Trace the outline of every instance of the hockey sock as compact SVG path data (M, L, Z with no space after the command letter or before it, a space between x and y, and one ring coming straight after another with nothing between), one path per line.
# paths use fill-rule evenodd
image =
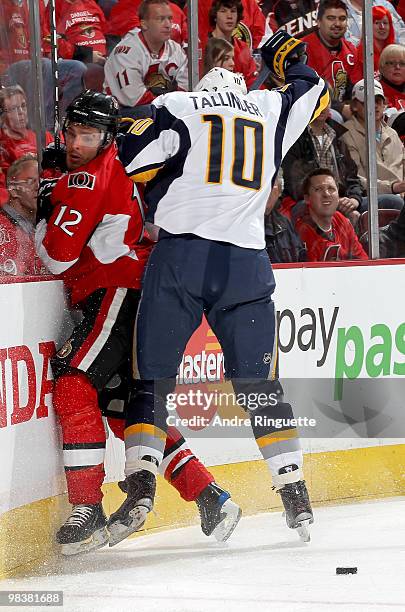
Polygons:
M53 398L53 404L61 424L63 436L63 455L69 500L73 505L82 503L95 504L101 502L102 498L101 486L104 479L104 461L106 437L102 418L97 399L97 392L83 372L62 375L56 380Z
M195 501L204 489L215 480L213 476L195 456L182 436L175 427L168 427L167 437L161 469L166 480L176 488L182 498L186 501Z
M156 475L163 456L167 433L167 414L165 393L160 394L156 393L157 385L152 381L143 381L138 381L131 393L126 412L126 424L124 433L126 458L125 467L125 475L129 476L135 472L146 470Z

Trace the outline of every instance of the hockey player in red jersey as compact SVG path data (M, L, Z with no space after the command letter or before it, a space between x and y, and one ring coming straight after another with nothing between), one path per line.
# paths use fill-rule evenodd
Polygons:
M101 486L104 479L104 461L106 437L100 406L100 394L114 378L124 383L129 371L132 345L132 332L140 294L140 282L151 245L150 240L144 238L143 206L136 187L127 177L117 155L115 140L119 119L117 103L113 97L87 90L72 102L68 108L63 130L66 143L66 172L58 179L43 180L39 192L40 214L43 218L38 225L36 235L37 250L51 272L62 276L73 306L82 311L82 319L51 362L55 380L53 403L61 424L63 436L63 456L70 503L74 505L71 515L55 536L64 554L74 554L98 548L108 543L107 520L103 512ZM184 499L196 501L200 511L203 531L208 535L212 533L222 540L229 536L240 516L239 507L230 500L229 494L216 485L212 476L194 456L178 432L172 430L172 436L166 448L165 476L177 489ZM121 436L122 426L111 420L111 427Z

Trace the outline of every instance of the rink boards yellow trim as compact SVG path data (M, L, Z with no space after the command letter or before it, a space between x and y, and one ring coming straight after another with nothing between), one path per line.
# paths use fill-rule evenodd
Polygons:
M309 454L305 455L304 471L313 504L352 502L399 495L405 495L405 445L389 445ZM55 553L53 542L54 533L67 514L69 508L65 495L39 501L5 513L0 519L0 579L30 571ZM280 498L272 491L268 469L263 461L248 461L209 468L219 484L231 491L232 497L242 508L244 515L280 509ZM148 518L148 531L186 526L199 521L195 503L185 503L175 490L159 476L159 482L155 510ZM104 507L107 514L115 510L124 498L115 483L104 485Z

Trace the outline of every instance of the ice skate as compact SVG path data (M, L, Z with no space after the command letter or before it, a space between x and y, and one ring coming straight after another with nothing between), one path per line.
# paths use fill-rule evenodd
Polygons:
M208 536L213 535L217 541L222 542L228 539L234 530L240 519L242 512L239 506L231 500L229 493L221 488L215 483L210 483L202 492L196 500L201 519L201 527L204 534Z
M100 548L108 543L109 535L106 527L107 520L100 502L99 504L91 505L80 504L73 507L71 514L58 531L56 535L56 540L61 546L61 554L68 556L88 552Z
M302 541L306 542L310 541L309 525L314 521L310 502L307 489L304 480L295 482L284 485L278 492L281 496L284 507L287 526L292 529L296 529Z
M112 514L108 522L108 529L110 534L109 545L113 546L117 544L133 533L141 529L145 522L147 515L153 508L154 499L156 487L156 476L147 470L142 470L132 474L125 479L125 488L127 492L127 498L116 512Z

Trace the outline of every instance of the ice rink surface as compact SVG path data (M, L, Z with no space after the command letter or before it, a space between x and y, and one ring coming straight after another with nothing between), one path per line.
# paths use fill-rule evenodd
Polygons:
M158 533L122 543L111 549L105 548L99 551L40 568L35 577L3 581L0 589L47 589L64 591L64 607L34 608L38 610L58 610L65 612L208 612L222 610L226 612L362 612L405 611L405 497L350 505L315 508L316 521L311 529L312 541L308 544L301 543L296 533L286 527L280 513L270 513L243 518L228 543L220 544L205 537L198 526ZM358 575L336 575L337 566L357 566Z

